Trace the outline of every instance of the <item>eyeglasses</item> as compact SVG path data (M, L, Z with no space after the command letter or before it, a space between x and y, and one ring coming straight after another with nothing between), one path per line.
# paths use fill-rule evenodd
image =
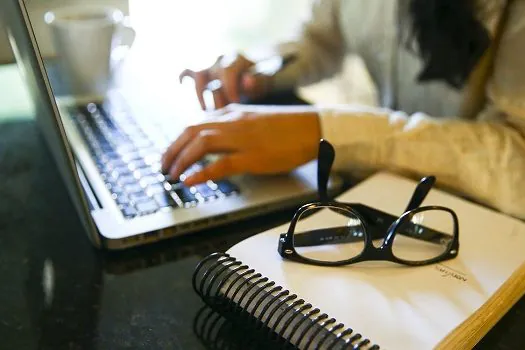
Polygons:
M424 177L418 184L403 214L398 217L359 203L346 203L329 200L327 189L328 179L335 155L332 145L325 140L321 140L319 147L318 162L318 189L320 201L302 206L295 214L286 233L280 235L278 252L284 258L303 263L326 266L338 266L373 260L383 260L410 266L422 266L455 258L459 251L459 239L458 218L454 211L449 208L441 206L420 206L436 181L434 176Z

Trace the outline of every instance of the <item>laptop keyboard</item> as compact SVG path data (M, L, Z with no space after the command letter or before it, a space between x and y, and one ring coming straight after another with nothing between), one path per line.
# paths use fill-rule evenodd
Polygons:
M239 188L230 181L224 180L215 182L209 181L204 184L188 187L184 185L180 181L169 181L160 171L160 152L137 124L131 116L119 116L118 120L112 116L100 105L91 103L86 106L78 107L73 115L73 119L89 146L93 157L108 189L124 216L128 218L151 214L161 210L193 207L205 202L219 199L239 193ZM191 166L180 178L199 170L206 163L202 161Z

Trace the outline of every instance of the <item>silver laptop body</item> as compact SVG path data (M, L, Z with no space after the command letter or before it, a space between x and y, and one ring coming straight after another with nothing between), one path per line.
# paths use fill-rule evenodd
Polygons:
M131 153L119 153L100 142L100 134L120 128L120 118L129 118L121 125L128 125L130 121L125 104L119 97L113 96L102 102L75 101L57 98L53 93L31 24L28 13L23 0L4 0L0 5L0 10L21 74L25 81L36 109L36 118L42 133L59 169L73 202L92 243L97 247L108 249L120 249L143 244L221 224L273 211L297 206L316 197L316 162L310 163L287 175L263 176L239 176L220 182L210 182L199 188L187 188L179 184L169 184L158 172L159 153L147 143L157 141L148 132L148 126L138 122L131 127L144 139ZM125 188L137 189L140 194L132 198L130 192L125 192L124 201L117 190ZM337 178L331 178L330 191L337 191L342 182ZM114 162L111 157L118 156Z

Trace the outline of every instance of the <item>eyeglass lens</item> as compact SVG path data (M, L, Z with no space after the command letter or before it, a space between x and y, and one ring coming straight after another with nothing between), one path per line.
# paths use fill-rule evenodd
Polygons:
M401 223L396 229L396 234L393 242L392 249L393 254L399 259L412 262L419 261L424 261L436 258L446 253L453 240L454 232L454 219L451 213L444 210L433 209L420 211Z
M365 247L365 232L363 224L359 218L349 210L335 207L326 206L314 209L310 209L302 213L295 227L293 238L295 251L303 257L317 261L332 262L337 262L347 260L355 257L361 254ZM317 215L309 216L315 212Z

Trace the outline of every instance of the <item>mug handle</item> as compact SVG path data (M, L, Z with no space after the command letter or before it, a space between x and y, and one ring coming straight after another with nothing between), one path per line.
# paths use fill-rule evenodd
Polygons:
M121 65L128 53L135 40L136 35L136 31L130 26L127 16L118 27L115 34L119 41L118 45L113 49L111 53L112 65L112 70L116 70L120 68Z

